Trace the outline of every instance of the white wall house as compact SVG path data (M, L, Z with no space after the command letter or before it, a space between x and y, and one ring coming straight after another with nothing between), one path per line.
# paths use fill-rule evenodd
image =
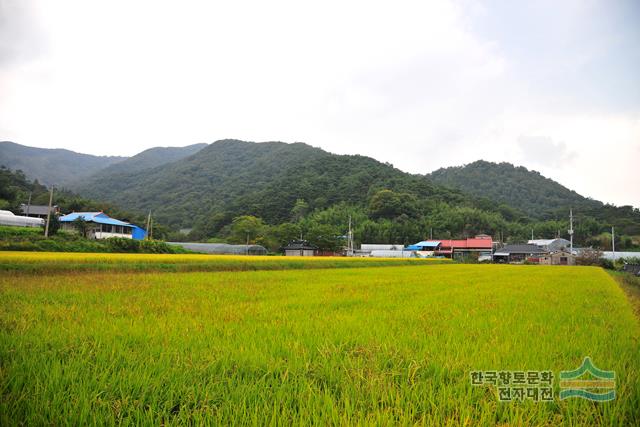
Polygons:
M79 232L75 221L82 220L86 226L86 237L93 239L103 239L115 237L141 240L146 237L146 231L135 225L112 218L102 212L75 212L59 218L60 223L63 230L71 232Z

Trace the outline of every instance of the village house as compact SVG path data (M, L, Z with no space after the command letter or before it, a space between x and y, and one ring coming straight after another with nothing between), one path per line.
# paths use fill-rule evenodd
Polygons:
M62 230L70 232L79 232L78 227L75 222L79 220L86 223L86 232L85 237L92 239L104 239L114 237L127 238L137 240L142 240L146 237L147 231L133 224L112 218L102 212L75 212L59 218Z
M439 241L422 241L408 246L404 249L410 251L415 251L418 256L423 257L431 257L435 256L435 252L440 248L441 242Z
M418 243L424 248L428 248L427 244L433 244L438 243L437 248L433 249L434 256L443 256L449 258L463 258L470 255L476 256L480 259L485 258L490 259L493 247L492 236L484 235L479 235L473 238L453 240L428 240Z
M493 261L501 263L523 262L527 260L531 262L539 262L539 258L544 255L549 254L546 250L537 245L531 244L515 244L511 245L508 245L496 251L493 255Z
M34 217L41 218L46 220L49 210L49 205L31 205L22 203L20 206L20 210L23 215L30 217ZM50 211L52 215L60 215L60 210L58 205L52 206Z
M284 251L285 256L315 256L319 247L310 244L304 240L296 240L291 242L286 246L281 249Z
M575 260L576 256L569 251L564 249L552 252L547 254L539 255L538 260L539 264L544 265L575 265Z
M536 245L549 252L558 251L565 249L569 249L571 246L571 242L565 239L561 238L557 238L553 239L538 239L530 240L526 243Z

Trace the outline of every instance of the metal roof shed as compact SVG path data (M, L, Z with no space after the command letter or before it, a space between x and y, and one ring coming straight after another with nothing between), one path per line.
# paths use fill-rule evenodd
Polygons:
M416 251L432 251L437 250L437 249L440 245L441 241L422 241L415 244L406 247L405 250Z

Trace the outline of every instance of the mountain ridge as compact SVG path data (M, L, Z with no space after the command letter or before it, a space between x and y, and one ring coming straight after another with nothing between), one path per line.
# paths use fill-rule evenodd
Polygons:
M617 207L584 197L535 171L508 163L493 163L482 160L458 167L442 168L426 175L411 174L369 157L358 155L338 155L304 143L288 143L272 141L258 143L226 138L209 144L195 144L184 147L155 147L120 161L75 181L71 188L83 196L96 200L102 200L141 214L152 211L158 220L174 228L200 228L203 235L212 235L235 217L248 214L259 217L272 224L290 221L292 210L299 200L303 200L309 211L322 211L341 204L358 206L366 211L378 191L392 190L386 202L399 205L389 209L400 214L395 220L424 224L455 207L469 209L448 232L454 234L467 233L469 229L486 229L489 221L494 234L502 221L510 222L515 233L524 234L524 228L515 224L533 221L547 221L549 230L564 229L569 207L574 209L575 217L594 217L599 223L589 222L589 233L601 232L608 226L614 225L630 235L640 234L640 211L632 207ZM408 209L404 218L398 206ZM451 223L447 218L441 218L440 224ZM473 223L478 226L469 228L464 225Z
M134 170L138 171L172 162L196 153L207 145L206 143L193 144L183 147L152 147L130 157L122 156L97 156L60 148L51 149L26 146L9 141L0 141L0 165L15 170L22 170L29 179L34 179L46 185L54 184L59 186L73 188L89 177L121 173Z
M339 156L303 143L289 144L275 141L258 143L227 139L214 142L193 156L162 166L119 176L119 181L108 180L88 181L77 191L92 198L102 194L110 201L129 204L139 209L154 209L160 217L182 226L188 223L171 220L163 209L163 204L169 203L176 209L183 212L195 212L204 215L203 203L219 213L246 211L262 217L269 221L285 220L297 198L307 199L311 208L322 208L338 202L363 203L368 195L360 192L372 178L380 189L385 185L396 188L412 186L424 195L434 191L433 186L423 177L409 174L364 156ZM158 197L148 197L144 194L153 194ZM256 191L264 193L258 196Z
M81 179L90 175L105 167L126 159L121 156L97 156L75 152L70 150L59 148L50 149L26 146L9 141L0 141L0 165L15 170L22 170L29 179L35 179L44 184L67 185L77 179Z
M530 170L523 166L517 166L507 162L496 163L483 160L479 160L460 166L441 168L427 175L433 182L513 206L517 207L533 218L542 219L552 217L559 210L566 210L570 208L592 210L601 208L605 203L583 196L534 170Z

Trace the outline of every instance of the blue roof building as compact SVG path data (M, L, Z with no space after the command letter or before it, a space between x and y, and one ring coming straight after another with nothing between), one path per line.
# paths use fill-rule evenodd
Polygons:
M59 218L63 230L70 231L78 231L73 222L79 219L88 223L86 237L96 239L103 239L113 237L131 238L137 240L143 240L146 236L146 230L133 224L112 218L102 212L75 212Z
M433 251L437 250L441 243L440 241L422 241L415 244L408 246L405 248L406 250L423 251Z

